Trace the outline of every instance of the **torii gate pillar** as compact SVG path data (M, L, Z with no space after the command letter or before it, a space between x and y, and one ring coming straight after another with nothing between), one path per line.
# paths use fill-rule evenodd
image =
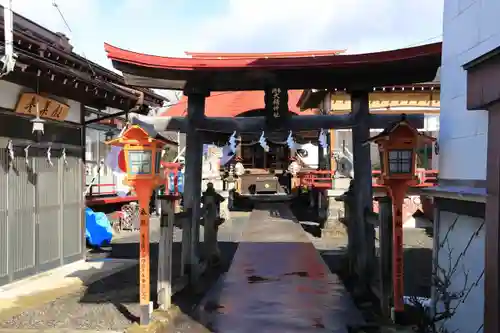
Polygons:
M375 258L375 237L374 226L367 222L367 218L369 214L373 210L372 195L372 175L370 149L369 145L364 144L370 137L369 91L351 91L351 99L352 111L356 124L352 130L353 147L354 191L354 209L350 226L354 228L353 233L355 237L355 243L353 249L357 252L354 255L355 260L354 267L357 275L360 280L359 286L363 289L369 286L371 276Z
M184 207L188 216L184 221L182 228L182 260L184 272L188 273L191 283L196 282L200 274L199 243L199 233L201 212L200 208L201 192L202 170L203 138L202 132L196 130L195 122L204 117L205 99L208 94L200 92L190 92L185 94L188 96L187 116L188 124L186 132L186 161L185 178Z

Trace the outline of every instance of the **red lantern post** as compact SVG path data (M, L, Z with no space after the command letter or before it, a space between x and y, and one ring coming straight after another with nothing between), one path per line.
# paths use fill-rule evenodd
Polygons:
M376 136L370 139L369 142L373 142L377 144L380 152L381 172L380 184L385 186L393 204L393 283L395 322L404 311L404 298L403 247L403 205L407 190L409 186L415 185L418 181L415 171L416 167L416 150L419 146L433 142L435 138L420 133L408 123L403 115L402 120L392 125Z
M149 210L150 200L153 189L161 184L160 171L161 149L167 143L157 139L151 138L147 132L138 126L134 125L126 129L121 136L113 140L106 142L106 144L123 147L123 155L119 157L119 164L125 164L124 168L127 174L126 182L133 187L139 200L140 212L140 251L139 255L140 273L139 279L140 289L140 305L141 309L140 318L140 324L145 325L149 324L150 316L150 253Z

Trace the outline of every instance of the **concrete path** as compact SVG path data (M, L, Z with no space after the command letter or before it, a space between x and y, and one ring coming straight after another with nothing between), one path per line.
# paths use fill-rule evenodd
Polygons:
M139 234L134 231L116 239L106 251L88 253L88 261L54 271L47 272L37 278L32 286L12 286L9 290L0 288L0 333L66 333L123 332L138 320L139 311L138 268L137 262ZM232 257L236 247L235 240L240 238L242 228L250 213L235 215L232 221L221 225L219 231L220 244L222 255ZM158 253L159 221L154 217L151 221L151 299L156 300L156 280ZM175 228L174 266L179 269L182 230ZM62 288L58 277L75 282L67 288ZM127 263L119 272L114 263ZM91 282L82 274L93 273ZM40 293L35 290L46 287L48 291ZM180 302L191 304L191 300L176 300ZM109 272L108 276L101 275L103 270ZM27 296L21 296L29 291L34 293ZM20 295L19 299L12 296Z
M302 228L294 219L290 210L285 204L263 204L256 207L250 216L231 266L227 273L201 303L198 311L199 321L213 332L318 332L348 332L347 327L363 324L363 319L337 275L331 273Z

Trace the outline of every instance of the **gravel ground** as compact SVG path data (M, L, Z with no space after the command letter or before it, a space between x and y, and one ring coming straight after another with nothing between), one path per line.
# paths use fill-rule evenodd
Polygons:
M138 267L135 266L92 284L84 291L56 300L34 309L29 310L0 323L0 329L82 329L105 330L123 330L138 320L139 309L138 304ZM204 286L196 291L187 289L175 295L173 301L183 311L169 332L186 333L209 332L189 316L205 293L228 268L237 247L237 243L249 214L240 212L235 214L232 223L221 225L219 231L220 247L223 260L220 267L204 277ZM428 296L430 289L432 240L422 229L404 229L405 251L405 289L407 295ZM310 238L333 272L338 271L340 263L340 254L344 253L347 242L346 237L319 237L316 229L303 221ZM109 257L114 258L137 258L138 250L138 233L132 233L127 236L121 237L114 243L109 251L90 254L94 260L104 260ZM151 272L152 282L156 279L159 231L157 218L152 220ZM180 253L181 230L176 228L175 235L174 253ZM156 299L155 286L151 285L151 298ZM179 259L173 264L179 267ZM203 230L199 232L202 239Z
M405 295L412 296L430 297L431 280L432 272L432 254L433 240L431 235L423 229L404 228L403 240L404 244L404 271ZM330 270L339 272L341 263L340 256L346 252L347 248L347 234L343 237L337 237L333 235L322 236L316 225L311 224L316 217L314 211L309 211L298 205L293 205L292 209L304 228L308 233L309 237L322 256L329 266ZM376 244L378 252L378 232Z
M133 323L138 321L139 307L137 302L139 298L138 287L138 265L120 272L94 283L81 292L69 295L46 304L40 307L28 310L0 323L0 329L82 329L105 330L123 330ZM215 280L229 264L236 247L235 241L241 233L244 224L248 215L240 214L229 224L220 225L219 236L221 243L220 247L224 261L219 272L215 272L210 280ZM95 260L105 260L105 258L137 258L138 252L138 233L132 233L128 236L120 238L114 243L109 251L91 254L91 258ZM156 281L157 267L156 263L158 255L159 225L158 219L152 219L151 246L151 280ZM189 311L199 297L198 293L192 295L188 292L181 292L174 297L174 301L182 310ZM174 253L180 254L182 230L176 229L175 236ZM156 284L151 284L151 299L156 300ZM174 266L180 267L180 260L174 260ZM201 239L203 234L203 229L201 229Z
M415 229L405 228L403 232L404 248L404 273L405 295L410 296L430 297L432 269L432 256L433 238L423 229ZM347 236L343 237L315 237L309 234L311 240L329 266L331 271L337 271L340 269L339 265L341 264L337 257L345 253L347 249ZM379 245L377 240L376 245L378 250Z

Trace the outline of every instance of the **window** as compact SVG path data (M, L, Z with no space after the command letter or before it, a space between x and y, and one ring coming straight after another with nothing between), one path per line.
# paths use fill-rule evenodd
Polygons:
M160 169L162 158L162 152L161 150L156 153L155 166L155 170L156 174L158 174L160 173Z
M151 168L152 168L152 151L129 151L129 166L130 174L135 175L140 175L151 174L152 172Z
M413 160L413 154L412 150L389 150L389 156L388 160L389 164L389 174L411 173Z
M98 184L100 183L98 171L99 167L98 155L98 151L99 131L94 129L88 128L86 130L86 149L85 153L86 175L86 184L87 186L91 184L92 180L94 180L93 184ZM95 187L92 189L92 193L99 193L99 187Z
M99 131L98 134L98 150L97 154L98 156L98 160L101 161L105 160L111 148L109 145L105 144L106 139L106 135L104 131ZM101 181L105 181L107 183L112 183L113 179L108 179L111 178L107 175L110 173L107 166L103 165L101 168L101 172L100 175L104 176L105 180L101 178Z
M254 155L253 150L251 146L243 146L240 151L241 151L242 164L246 167L249 168L253 168L254 160L253 162Z
M98 147L99 135L99 131L95 130L96 129L87 128L86 131L86 161L91 162L97 162L98 158Z

